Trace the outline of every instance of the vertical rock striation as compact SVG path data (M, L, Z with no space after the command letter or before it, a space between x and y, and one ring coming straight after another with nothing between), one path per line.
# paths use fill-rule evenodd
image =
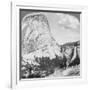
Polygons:
M44 14L40 13L36 13L34 14L30 14L25 16L22 21L22 50L24 58L26 58L33 57L34 60L34 57L42 57L46 57L46 56L50 58L50 59L55 58L55 55L59 55L58 56L61 54L60 51L60 47L58 47L58 45L54 39L53 38L51 34L49 24L47 18Z

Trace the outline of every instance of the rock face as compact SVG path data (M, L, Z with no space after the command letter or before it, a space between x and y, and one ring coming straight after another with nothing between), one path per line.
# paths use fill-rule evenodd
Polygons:
M30 57L35 57L33 56L39 57L46 56L51 58L55 58L55 55L59 55L61 54L60 51L60 46L59 48L56 42L53 38L51 34L49 24L47 19L45 15L40 13L35 13L37 14L31 14L24 17L22 21L22 51L24 55L25 59L27 56L27 58ZM32 55L32 53L34 54L36 55Z
M38 49L42 48L46 45L50 44L51 40L52 42L51 38L49 26L48 21L46 17L47 16L43 16L45 15L38 13L40 14L36 13L38 14L34 14L28 15L23 19L22 24L22 38L23 36L22 40L23 44L23 48L25 53L29 53Z
M57 67L61 68L69 66L71 63L71 66L76 63L78 62L77 56L80 60L80 43L78 42L65 44L61 46L55 41L52 35L50 30L49 23L46 16L44 14L40 13L35 13L33 14L29 14L27 15L23 18L21 27L22 29L22 46L22 56L21 65L22 65L21 69L22 75L21 77L27 78L40 77L48 76L49 74L53 73L55 68ZM73 63L73 62L77 60L77 62ZM75 48L76 46L76 50ZM74 54L75 53L77 54Z
M80 64L80 41L76 41L76 42L67 43L61 46L63 55L66 57L68 65L72 66L78 64L76 65Z

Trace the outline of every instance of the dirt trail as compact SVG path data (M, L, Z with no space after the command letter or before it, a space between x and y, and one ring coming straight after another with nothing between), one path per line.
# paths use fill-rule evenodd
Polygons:
M70 67L66 69L65 70L56 68L53 74L52 74L47 77L57 77L70 76L80 76L80 66L79 65L77 66Z

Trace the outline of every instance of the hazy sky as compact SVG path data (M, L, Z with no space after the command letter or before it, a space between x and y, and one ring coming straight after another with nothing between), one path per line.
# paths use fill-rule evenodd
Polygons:
M64 13L46 13L46 15L48 19L50 26L51 32L53 36L56 40L58 43L62 44L67 42L71 42L75 41L80 40L80 22L78 18L73 15Z
M49 22L51 32L56 41L60 44L66 43L67 42L71 42L75 41L80 40L80 14L78 13L73 12L75 13L71 12L73 13L70 12L64 13L66 12L46 12L46 11L41 13L45 14ZM35 13L38 11L31 10L33 11L29 10L21 10L20 16L22 16L20 18L22 19L26 14L34 12L32 13L36 12Z

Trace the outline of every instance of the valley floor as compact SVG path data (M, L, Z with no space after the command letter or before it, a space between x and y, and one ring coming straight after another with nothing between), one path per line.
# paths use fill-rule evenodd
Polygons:
M65 69L60 69L56 68L53 74L52 74L47 77L58 77L71 76L80 76L80 65L75 65L77 66L73 66L68 68L64 70Z

